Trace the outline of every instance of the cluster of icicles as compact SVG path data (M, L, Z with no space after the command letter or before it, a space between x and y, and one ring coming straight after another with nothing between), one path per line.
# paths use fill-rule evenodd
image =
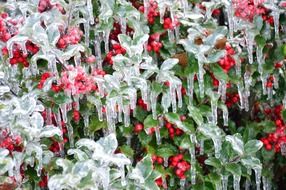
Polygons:
M108 97L106 101L106 119L109 127L108 132L113 132L115 128L115 123L123 121L127 128L130 124L130 114L132 109L133 117L136 113L135 111L137 99L137 89L135 86L128 94L124 94L124 96ZM170 83L169 92L165 94L162 99L162 105L166 113L171 103L173 112L176 112L177 106L181 108L182 104L181 84ZM243 74L244 81L237 84L238 93L240 98L240 105L241 109L249 110L249 105L248 101L250 94L250 89L252 82L251 73L247 71ZM156 107L157 99L159 95L157 92L151 90L147 83L138 88L141 92L143 101L147 104L147 109L153 113L153 118L157 119ZM109 37L111 30L104 32L102 35L96 34L94 41L95 55L97 59L97 68L102 70L102 65L103 59L100 45L103 41L105 53L109 52ZM208 119L210 123L217 124L217 111L219 97L224 102L226 98L226 81L219 81L219 86L218 90L211 99L211 115ZM234 15L234 7L231 1L226 1L225 5L228 18L230 38L229 41L235 43L240 40L234 37L234 32L238 31L239 21ZM61 104L55 118L59 127L62 121L67 124L68 133L71 146L74 144L73 135L73 127L68 123L67 112L72 109L72 104ZM272 88L265 89L268 76L263 73L264 56L262 51L263 47L256 46L256 56L258 64L258 70L260 74L263 88L263 94L268 94L268 98L271 100L273 93ZM245 29L245 45L247 49L249 62L251 65L254 61L253 54L255 45L254 34ZM172 8L172 1L157 0L159 9L161 22L163 22L163 17L166 10L170 10L171 19L175 20L175 14ZM204 63L203 60L198 60L199 72L197 73L199 86L200 95L202 98L205 94L204 89L204 76L205 72L203 67ZM279 39L279 10L275 4L274 1L270 0L270 4L272 8L273 12L276 38ZM98 113L98 117L101 122L105 118L102 111L104 106L100 100L94 97L89 97L87 99L95 105ZM105 78L100 77L95 80L99 90L99 96L103 97L106 92L111 92L107 89L111 86L105 85ZM195 74L191 74L187 79L187 94L191 104L193 100L194 79ZM226 190L229 176L222 175L221 182L216 184L216 189L221 190ZM176 41L179 37L179 27L175 27L174 30L169 30L168 35L171 41ZM255 172L257 189L260 189L261 179L261 168L252 168ZM85 135L92 137L94 136L88 132L89 120L89 115L84 115ZM240 190L240 176L233 176L233 186L235 190ZM52 56L49 62L49 67L52 72L56 72L56 58ZM185 14L189 9L188 0L179 0L181 7ZM52 110L47 107L46 114L46 122L48 125L52 123ZM87 2L89 14L87 19L93 25L92 10L92 6L89 0ZM191 157L191 164L195 166L195 145L189 149ZM241 66L240 59L236 58L236 74L241 77ZM191 183L196 184L196 172L195 167L191 167ZM223 115L224 125L228 125L228 109L222 109ZM126 19L121 17L120 22L123 33L126 33ZM263 177L263 190L271 189L269 181ZM144 0L144 14L148 13L149 4L149 0ZM160 135L158 126L156 133L157 144L161 144ZM24 45L27 39L17 42L22 46L22 51L26 51ZM89 32L85 32L85 37L87 46L90 40ZM221 142L215 142L216 152L221 149ZM76 104L76 109L79 109L79 103L80 97L74 97ZM278 77L274 77L274 88L278 88ZM197 143L195 135L191 135L190 138L194 145ZM12 51L13 43L8 46L10 57L12 57ZM203 154L203 141L198 143L201 148L200 154ZM88 23L84 25L86 31L90 31L90 25ZM77 56L75 60L76 65L81 65L80 60ZM246 181L245 186L248 190L250 182ZM185 185L185 180L181 180L182 189ZM216 157L221 157L217 153ZM136 73L129 73L132 74L136 76ZM33 67L30 72L33 73ZM286 97L284 103L286 106ZM126 99L129 102L126 104Z

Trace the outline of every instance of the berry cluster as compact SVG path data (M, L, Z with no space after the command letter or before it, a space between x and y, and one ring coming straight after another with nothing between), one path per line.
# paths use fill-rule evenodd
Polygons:
M44 86L44 84L48 78L52 77L52 74L48 72L46 72L42 74L39 82L37 87L38 89L42 89ZM51 87L51 90L56 93L57 93L62 90L62 87L54 83L53 83Z
M168 130L169 134L169 137L172 139L174 139L175 134L177 136L183 135L181 134L185 133L180 129L175 127L175 126L168 122L167 123L166 121L165 126Z
M186 172L190 169L191 166L189 162L185 161L183 158L183 154L180 154L173 156L169 158L169 164L171 168L175 168L174 169L176 176L180 178L180 179L184 179L186 178L185 173Z
M74 45L79 43L80 42L83 35L83 33L79 28L75 27L74 27L70 29L69 29L67 33L68 34L62 34L61 38L59 39L57 43L57 47L61 49L65 49L68 45Z
M228 44L227 43L225 47L226 53L226 55L222 58L219 60L219 64L226 73L235 65L235 61L233 57L231 57L235 54L235 50Z
M22 149L21 145L23 141L20 135L12 135L6 130L2 130L0 133L0 148L5 148L9 150L10 152L14 151L18 151L21 152L22 150Z
M155 53L159 53L159 52L163 45L162 44L160 41L160 34L158 33L157 33L150 35L150 36L148 40L147 51L149 52L154 51Z
M85 72L83 68L79 66L77 67L75 67L71 65L69 65L68 67L67 65L67 70L62 72L61 75L60 81L59 82L61 87L68 93L73 95L86 94L97 89L96 85L94 84L94 80L92 76L90 76Z
M20 20L15 20L8 17L9 15L7 13L3 13L1 14L0 15L0 41L6 42L13 36L17 34L18 30L17 25Z
M262 141L264 145L266 150L270 150L274 147L274 151L278 153L279 152L281 151L281 145L285 143L286 143L286 136L285 131L286 127L284 122L282 118L282 111L283 107L282 105L278 105L271 109L270 108L264 109L264 112L268 118L275 122L276 128L275 132L271 133L270 133L265 137L261 138L261 142Z
M23 64L24 67L28 67L29 65L28 59L29 55L33 55L37 53L39 50L39 49L36 45L31 42L28 41L25 46L26 46L27 53L22 50L21 49L19 45L15 44L14 43L12 54L13 52L13 56L9 61L11 65L22 64ZM2 53L5 57L6 56L8 55L8 51L7 47L3 47L5 48L2 48Z
M173 22L172 19L168 17L169 18L165 18L164 20L163 27L165 30L172 30L180 25L179 21L175 18Z
M40 0L38 6L38 10L40 13L51 10L51 9L55 7L56 8L63 14L65 14L65 10L64 9L59 3L51 4L51 1L49 0Z
M105 63L106 61L109 65L113 65L113 62L112 57L120 54L124 55L126 54L126 50L119 44L114 44L112 45L112 49L111 51L107 53L105 60Z
M143 110L147 110L147 105L143 100L142 98L139 98L137 102L137 105L143 109Z
M274 81L274 77L273 76L269 76L266 83L266 87L268 88L272 88L273 86Z
M229 108L231 107L238 102L240 98L239 97L238 93L226 93L226 100L225 105Z
M153 163L157 163L157 164L161 165L165 162L164 161L163 157L158 156L156 155L152 155L152 159Z
M109 38L110 41L112 41L112 40L116 42L119 42L118 37L118 35L122 33L121 29L121 25L117 22L114 22L112 31L111 32ZM135 31L127 25L126 31L127 35L132 36L133 32Z
M151 0L149 3L149 7L147 15L147 19L149 24L154 24L155 22L156 17L159 17L160 15L158 8L158 5L156 1L155 0ZM139 12L140 10L143 14L144 12L144 8L145 7L141 6L139 8Z

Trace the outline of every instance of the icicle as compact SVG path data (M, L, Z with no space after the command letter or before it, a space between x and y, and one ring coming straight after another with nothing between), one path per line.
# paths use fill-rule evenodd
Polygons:
M245 181L245 190L249 190L250 188L250 182L247 178Z
M177 112L177 103L176 98L177 100L176 94L176 90L175 85L174 83L170 83L170 87L169 88L170 92L169 92L171 96L172 111L175 113Z
M75 66L78 67L76 66L81 66L81 54L79 53L77 53L74 57Z
M185 190L185 187L186 179L180 179L180 188L183 190Z
M130 125L130 106L128 105L124 105L123 107L124 119L124 123L125 127L131 126Z
M101 48L100 44L101 46L101 41L99 37L100 36L96 36L95 38L94 45L94 49L97 62L97 65L98 69L102 70L102 59L101 52Z
M60 107L61 112L63 121L65 123L67 123L67 111L66 104L61 104Z
M47 56L48 60L48 69L57 76L58 76L58 72L57 68L56 57L53 55L48 54Z
M191 175L191 181L192 185L196 184L196 169L195 164L196 166L195 162L196 163L195 146L196 142L196 136L194 134L190 134L190 139L192 144L190 150L189 148L189 152L191 156L191 171L190 169Z
M232 39L234 34L234 12L232 2L231 0L226 3L230 3L226 5L226 9L228 21L229 31L230 38Z
M83 120L84 118L84 134L86 137L90 135L89 132L89 115L85 114L87 115L84 115Z
M273 75L273 85L275 89L278 89L279 87L279 77L275 75Z
M168 167L168 157L164 157L164 167Z
M155 133L157 145L160 145L161 143L161 138L160 131L160 127L158 126L156 127L155 128Z
M147 19L149 11L150 3L149 5L149 0L144 0L143 5L144 3L144 15L146 19Z
M220 139L213 139L214 146L215 150L215 156L218 160L220 158L221 152L220 154L222 143Z
M129 147L131 144L131 142L132 136L128 135L127 137L126 135L126 143Z
M202 155L204 155L204 141L202 138L199 142L200 150L199 154Z
M85 24L84 22L84 30L85 40L85 44L88 48L89 45L90 39L90 25L87 21Z
M151 103L151 107L153 118L153 119L157 119L157 110L156 112L157 104L157 98L158 94L156 92L152 91L151 92L150 97Z
M194 74L190 74L187 78L187 94L189 97L189 101L191 105L193 101L194 83Z
M175 26L174 31L175 29L175 37L177 43L180 39L180 26Z
M199 60L201 59L198 59L199 72L198 77L199 86L200 96L202 99L204 96L204 75L205 71L203 67L203 63Z
M263 72L264 56L263 51L263 47L262 47L258 45L257 44L256 50L256 54L258 65L258 71L262 76Z
M71 124L69 123L68 122L66 126L67 126L68 137L70 146L70 148L72 148L74 147L74 141L73 128Z
M74 100L74 104L73 105L75 110L79 111L80 107L79 100L79 95L75 95L73 96Z
M272 10L272 14L274 22L275 36L276 39L279 39L279 24L280 12L279 8L275 5L274 5Z
M182 4L184 16L186 15L187 11L189 8L188 0L181 0L182 2Z
M87 0L87 9L89 17L89 22L92 26L94 24L93 9L92 0Z
M51 108L47 108L46 111L46 123L47 125L51 125L52 123L52 112Z
M256 188L258 190L260 190L261 178L261 168L253 168L253 169L255 173Z
M262 83L262 87L263 95L266 95L267 94L267 90L266 85L267 87L267 81L268 75L264 76L266 75L261 75L260 78Z
M281 155L284 156L286 156L286 142L285 144L284 142L280 144Z
M62 125L61 114L59 108L55 116L56 125L59 127L63 126Z
M160 19L160 23L163 24L164 23L164 19L166 8L166 7L165 3L161 3L160 5L159 3L159 9Z
M181 84L177 86L176 91L178 102L178 108L182 108L183 103L181 89L182 91L182 85Z
M109 42L110 30L106 30L104 34L104 39L105 49L105 53L108 53L109 51Z
M253 51L254 41L254 37L255 37L253 32L250 30L246 30L245 33L245 38L248 54L248 59L250 64L254 63L253 62Z
M240 182L241 176L235 175L233 175L233 189L236 190L240 190Z
M175 183L175 181L173 177L171 177L170 180L170 187L173 187Z
M285 94L283 99L282 102L284 109L286 109L286 94Z
M222 190L227 190L228 184L228 175L224 175L220 176L222 177Z
M236 74L239 78L241 75L241 60L239 56L235 56L235 66Z
M216 125L217 123L217 100L211 100L211 104L212 116L212 123Z
M224 106L222 110L223 112L223 116L224 126L228 126L228 110L226 106L225 107Z
M174 30L170 29L168 29L167 33L168 31L168 38L170 42L175 42L175 37Z
M268 95L267 100L270 100L271 101L273 97L273 87L267 87L267 97Z
M221 99L224 103L226 100L226 92L227 86L225 81L221 80L219 80L219 90L220 88L219 93L221 95Z
M215 183L216 190L222 190L222 188L221 181L219 181Z
M122 186L126 186L127 184L125 176L125 166L124 165L120 167L121 179L121 184Z
M262 178L263 186L263 190L271 190L270 186L269 181L266 177L263 176Z
M125 17L121 17L119 18L120 20L120 24L121 32L122 34L126 34L127 24L126 18Z
M248 97L250 96L246 95L249 93L246 91L244 91L243 96L244 108L247 113L249 110L249 100Z
M168 113L168 108L170 107L171 101L169 92L165 92L167 93L164 93L161 100L161 104L163 108L163 113Z

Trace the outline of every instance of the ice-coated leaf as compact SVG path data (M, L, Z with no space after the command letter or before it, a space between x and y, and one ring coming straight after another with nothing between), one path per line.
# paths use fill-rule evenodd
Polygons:
M92 140L83 138L79 140L78 140L76 144L74 145L78 148L84 147L91 151L94 151L97 145L95 144L97 143Z
M42 128L44 124L44 120L42 116L39 112L34 112L30 118L30 122L33 127L38 128Z
M195 121L198 126L201 126L203 124L204 120L200 110L196 107L195 106L189 105L188 108L189 112L189 116Z
M247 142L244 147L245 151L246 154L249 155L254 154L263 147L263 143L261 141L257 140L251 140Z
M0 86L0 96L4 94L5 93L10 92L10 88L7 86Z
M262 168L262 167L261 163L259 159L255 157L245 157L247 158L243 158L242 157L241 162L245 167L250 169L257 168Z
M83 161L88 159L89 158L87 154L79 149L69 149L67 153L69 154L67 155L74 155L77 160L79 161Z
M110 154L114 153L118 146L118 142L117 141L116 136L113 132L113 134L111 134L103 138L99 138L101 139L96 142L96 143L103 147L105 152L108 154Z
M226 141L230 143L234 151L240 155L243 155L244 153L244 144L242 138L242 136L241 135L237 133L238 134L231 135L227 135L226 137Z
M59 26L55 24L52 24L48 26L46 30L46 31L48 35L49 42L54 46L55 46L58 41L60 37Z
M129 178L137 180L139 180L140 183L144 183L147 178L151 175L153 170L152 167L152 161L150 156L146 156L139 162L138 162L136 166L132 171L129 176Z
M46 137L53 137L55 136L62 137L62 132L60 128L58 127L56 127L52 125L47 125L49 126L44 126L46 127L42 128L40 135L41 138Z
M162 64L160 68L162 72L167 71L171 69L177 64L179 63L179 60L175 58L171 58L166 60L162 63Z

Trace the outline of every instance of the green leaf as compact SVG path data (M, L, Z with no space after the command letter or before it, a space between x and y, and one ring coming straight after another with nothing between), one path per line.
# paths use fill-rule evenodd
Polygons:
M92 116L91 115L90 120L89 128L91 132L95 132L102 129L107 128L107 122L105 121L99 121L97 117L96 116Z
M257 140L252 140L248 141L245 145L245 153L248 155L254 154L255 153L262 148L263 144L261 141Z
M242 138L242 136L241 135L237 133L238 134L232 135L227 135L226 137L226 141L230 143L234 151L240 155L243 155L244 153L244 144Z
M241 166L239 164L235 163L229 163L225 165L225 167L226 171L230 172L232 175L241 176L242 172L241 170Z
M255 37L256 44L261 47L264 47L266 43L266 40L262 37L264 36L258 35Z
M167 158L176 154L177 151L176 147L173 146L169 144L163 144L165 145L160 145L156 150L156 155L160 156L164 158Z
M217 63L212 63L214 64L210 64L210 67L216 79L226 81L228 81L228 76L224 71Z
M159 126L159 121L154 119L153 119L152 115L148 115L144 121L144 128L147 134L148 134L148 129Z
M189 112L189 116L193 118L193 119L199 127L200 126L204 123L202 122L204 122L203 117L199 109L191 105L189 105L188 108Z
M209 165L215 167L217 170L217 168L221 168L222 165L220 160L214 157L211 157L207 159L207 161L206 159L204 163L207 165Z
M120 147L120 151L124 154L130 158L132 158L134 154L134 151L130 146L124 145Z

